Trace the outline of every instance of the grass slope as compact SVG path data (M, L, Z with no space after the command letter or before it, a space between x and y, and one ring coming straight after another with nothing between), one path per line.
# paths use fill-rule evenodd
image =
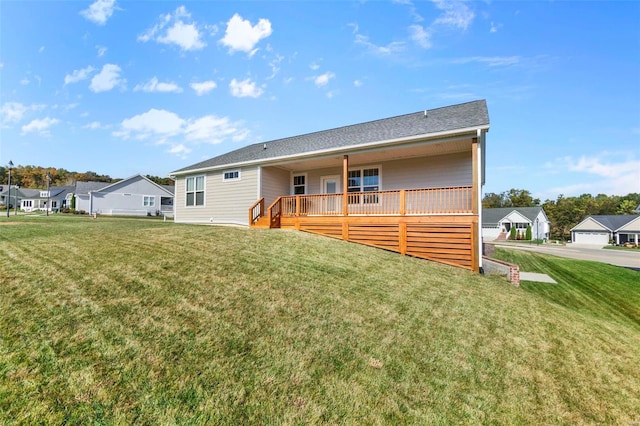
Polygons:
M563 265L563 260L532 257L542 270L564 281L552 288L545 284L515 289L499 278L478 276L467 271L344 242L297 232L178 225L154 221L52 216L47 218L0 219L0 424L170 423L209 424L275 423L280 424L417 424L627 423L640 421L640 337L637 274L619 269L604 272L605 298L594 287L585 295L570 289L573 282L589 281L600 264L587 271Z

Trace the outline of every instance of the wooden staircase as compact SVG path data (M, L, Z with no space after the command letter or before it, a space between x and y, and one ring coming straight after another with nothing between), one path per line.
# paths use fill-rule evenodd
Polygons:
M270 221L269 217L265 215L266 216L261 216L257 221L252 224L251 223L251 228L258 229L270 229Z

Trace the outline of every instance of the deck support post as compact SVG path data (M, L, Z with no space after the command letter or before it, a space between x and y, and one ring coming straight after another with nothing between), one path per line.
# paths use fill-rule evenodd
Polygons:
M343 176L342 181L343 185L343 216L348 216L348 175L349 159L348 155L344 155L343 160Z
M478 138L474 137L472 140L472 212L476 217L475 221L472 223L471 242L471 254L472 268L475 272L479 272L479 261L480 257L479 250L479 209L480 196L479 165Z
M342 234L342 238L345 242L349 240L349 224L347 219L349 206L348 205L348 177L349 159L348 155L344 155L343 160L343 175L342 180L343 186L343 201L342 199L343 209Z

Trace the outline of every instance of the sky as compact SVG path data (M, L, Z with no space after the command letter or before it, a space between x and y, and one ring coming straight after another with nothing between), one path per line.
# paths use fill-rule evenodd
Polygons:
M0 0L0 164L33 165L126 178L138 173L158 176L250 144L481 99L487 100L491 124L487 139L485 194L523 188L542 200L584 194L624 195L640 191L640 2L634 1L313 1L60 1Z

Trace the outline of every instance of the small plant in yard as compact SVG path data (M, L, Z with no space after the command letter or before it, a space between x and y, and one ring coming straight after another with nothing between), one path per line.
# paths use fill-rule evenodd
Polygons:
M527 227L525 233L525 239L529 241L532 240L532 229L530 225L527 225Z
M512 240L516 240L517 238L516 228L513 226L511 226L510 231L510 235L509 239Z

